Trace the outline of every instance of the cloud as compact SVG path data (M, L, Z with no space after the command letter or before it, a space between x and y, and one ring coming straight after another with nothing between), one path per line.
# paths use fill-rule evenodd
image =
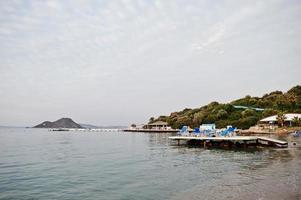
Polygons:
M62 6L60 6L60 2L58 1L52 0L48 0L50 1L46 1L47 6L54 9L58 9Z

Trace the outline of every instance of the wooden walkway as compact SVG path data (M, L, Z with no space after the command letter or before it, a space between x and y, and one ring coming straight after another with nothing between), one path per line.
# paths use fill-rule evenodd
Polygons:
M262 142L266 143L267 142L269 144L274 144L278 147L288 147L288 142L272 138L266 137L262 137L258 136L257 138L260 143L264 143Z
M183 140L192 143L202 142L200 143L204 145L204 147L209 143L219 144L224 143L228 146L232 146L232 144L241 143L242 143L245 148L249 145L264 146L270 146L284 148L288 147L288 143L285 141L275 139L267 137L253 136L244 136L224 137L204 137L184 136L171 136L173 137L169 137L169 139L178 141L179 145L181 140Z
M124 132L137 132L152 133L176 133L180 131L176 129L169 129L171 130L165 129L123 129Z
M66 128L51 128L53 129L48 129L48 131L73 131L88 132L119 132L124 130L122 129L115 129L99 128L95 128L91 129L87 128L86 129L80 128L82 129Z

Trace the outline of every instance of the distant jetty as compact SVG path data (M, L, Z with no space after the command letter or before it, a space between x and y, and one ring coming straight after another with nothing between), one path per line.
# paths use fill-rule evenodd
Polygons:
M127 128L128 129L123 129L124 132L137 132L152 133L175 133L179 132L179 129L142 129L144 128L139 129Z
M79 129L83 128L82 126L75 122L70 118L62 118L53 122L47 121L42 122L42 123L35 126L32 128L58 128L56 129L63 128L72 128Z
M168 127L168 123L163 121L156 121L158 122L151 123L144 125L136 126L138 125L133 125L130 127L126 129L123 129L124 132L140 132L157 133L166 133L175 132L179 132L179 129L172 129L169 125Z

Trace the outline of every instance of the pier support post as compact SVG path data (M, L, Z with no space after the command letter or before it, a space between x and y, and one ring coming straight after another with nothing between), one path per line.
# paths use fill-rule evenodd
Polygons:
M228 141L228 148L231 149L233 144L232 141Z
M206 140L204 140L203 145L204 148L206 148Z
M180 143L180 140L177 140L177 144L179 147Z
M248 148L247 147L247 143L248 142L244 141L243 144L244 149Z

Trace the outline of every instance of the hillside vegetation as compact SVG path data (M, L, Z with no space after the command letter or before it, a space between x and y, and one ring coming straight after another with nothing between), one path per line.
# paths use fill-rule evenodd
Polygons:
M301 86L297 85L286 92L276 91L266 94L261 97L252 97L248 95L243 98L235 100L226 104L221 104L217 102L212 102L202 107L193 109L187 108L181 111L172 113L168 116L161 116L157 118L150 118L149 123L157 121L165 121L174 128L180 128L184 125L188 125L193 128L205 123L215 123L218 129L230 125L243 129L246 129L256 124L261 119L265 117L280 113L280 112L285 113L291 112L296 113L301 113ZM247 109L240 108L236 108L233 106L247 106ZM251 108L263 108L263 111L257 111Z

